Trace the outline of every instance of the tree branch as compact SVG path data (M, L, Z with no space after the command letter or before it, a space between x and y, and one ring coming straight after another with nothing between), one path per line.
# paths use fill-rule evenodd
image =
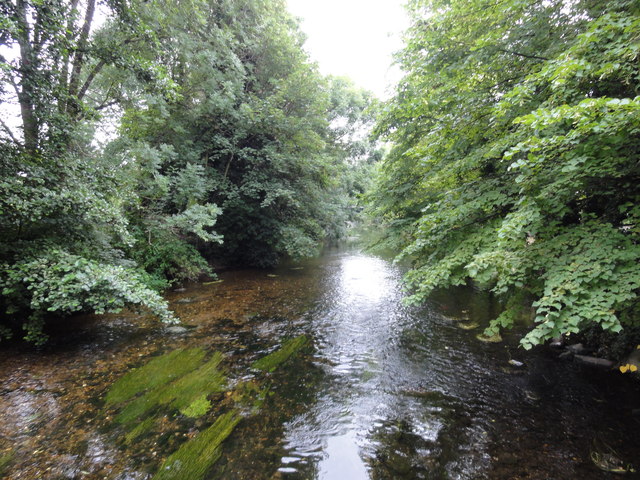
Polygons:
M95 10L95 0L88 0L84 21L75 51L72 67L71 78L69 84L69 88L68 92L71 101L75 103L73 99L78 93L81 72L84 61L84 57Z
M118 104L120 102L117 100L113 100L109 102L104 102L96 107L95 108L96 111L100 111L111 106Z
M85 96L88 89L96 76L102 69L106 64L106 60L101 59L93 68L87 77L85 81L79 91L77 97L78 101L81 101Z
M550 60L548 59L550 58L535 55L531 54L527 54L510 50L497 47L495 49L501 52L532 59L536 59L546 61Z
M10 128L6 124L1 118L0 120L0 125L4 131L8 134L11 139L17 146L22 147L23 145L14 135Z

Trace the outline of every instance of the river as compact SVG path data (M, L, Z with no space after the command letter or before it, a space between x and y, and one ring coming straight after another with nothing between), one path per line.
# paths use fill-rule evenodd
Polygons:
M640 407L639 384L616 372L595 371L557 358L559 354L546 347L527 352L518 347L518 330L497 344L482 343L475 338L496 308L489 297L466 288L439 293L422 309L402 306L401 267L352 247L332 250L318 259L269 271L233 270L220 273L220 282L194 285L168 295L173 308L189 328L174 333L142 313L76 318L57 325L47 346L39 350L9 344L0 353L0 469L8 479L151 480L168 456L209 427L248 384L263 392L259 406L243 410L241 421L222 444L220 457L199 479L327 479L598 479L619 477L598 469L590 457L604 448L629 463L640 461L639 421L631 412ZM208 353L222 351L226 382L223 389L206 397L213 406L208 413L193 419L168 408L155 410L152 428L133 438L116 422L118 410L105 405L105 397L116 380L160 355L195 348ZM287 339L304 336L308 345L271 373L256 372L254 361L272 352ZM510 359L524 363L520 368L509 363Z

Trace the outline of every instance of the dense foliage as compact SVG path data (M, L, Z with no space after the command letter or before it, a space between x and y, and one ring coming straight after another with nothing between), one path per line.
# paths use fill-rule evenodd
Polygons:
M487 0L460 1L414 0L409 3L413 21L399 62L407 73L395 97L386 105L377 132L395 144L381 168L376 189L371 193L372 209L387 224L386 244L404 249L401 256L414 262L406 280L413 293L409 301L422 302L435 288L463 284L471 280L504 298L506 311L490 324L488 335L513 325L528 307L535 308L535 325L521 341L525 349L562 334L579 332L595 324L613 333L639 321L640 263L640 96L640 14L637 2L621 0L610 2L579 1Z
M31 341L42 342L44 320L83 311L114 312L128 305L141 305L167 322L175 320L158 291L173 282L194 279L210 271L207 260L271 265L284 256L313 255L323 239L339 235L354 206L351 196L362 191L360 170L349 161L357 157L364 166L374 150L365 142L356 142L355 133L371 120L365 112L374 99L345 81L321 77L302 49L303 39L282 0L152 1L122 0L13 0L0 3L0 196L0 300L2 333L9 335L12 327L22 325Z

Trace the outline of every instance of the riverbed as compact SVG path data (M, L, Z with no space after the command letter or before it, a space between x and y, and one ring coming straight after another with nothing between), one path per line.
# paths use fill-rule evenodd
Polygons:
M595 467L592 453L613 452L625 464L640 463L639 419L631 413L640 407L639 384L617 372L595 370L558 359L558 353L544 346L528 353L518 347L519 331L505 335L503 343L482 343L475 338L498 308L489 296L464 288L440 293L421 309L403 306L402 267L353 247L330 250L320 258L270 271L245 269L220 272L219 281L194 284L167 296L187 329L169 329L142 312L75 318L55 326L50 343L41 349L5 344L0 354L0 469L8 479L151 480L175 451L210 427L239 397L238 390L252 384L261 401L241 410L241 420L222 444L221 456L201 477L207 479L491 479L587 479L620 478ZM106 404L104 399L118 378L160 356L190 349L222 353L225 382L222 389L206 396L211 408L195 419L168 407L155 410L149 429L135 438L117 421L119 410ZM255 362L295 338L307 339L306 346L273 371L258 372Z

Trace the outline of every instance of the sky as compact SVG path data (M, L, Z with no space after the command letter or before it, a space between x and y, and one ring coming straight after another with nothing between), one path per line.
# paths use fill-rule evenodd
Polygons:
M393 92L388 87L396 84L402 75L399 68L392 66L392 53L402 48L402 33L408 26L408 18L403 8L404 0L287 0L290 12L301 19L301 29L307 36L306 48L312 59L318 63L321 73L349 77L360 87L370 90L380 98L389 98Z

